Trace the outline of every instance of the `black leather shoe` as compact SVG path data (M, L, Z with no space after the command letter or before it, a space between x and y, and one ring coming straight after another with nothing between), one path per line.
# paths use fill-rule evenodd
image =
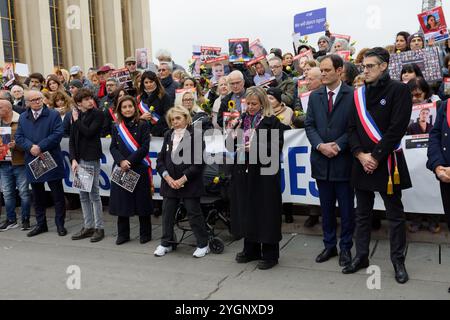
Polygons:
M263 260L258 263L257 268L260 270L267 270L271 269L278 264L278 261L276 260Z
M236 255L236 262L240 264L248 263L254 261L261 260L261 257L259 256L249 256L244 253L246 252L241 252Z
M90 241L92 243L96 243L102 241L104 239L105 235L104 229L95 229L94 233L93 233L91 238Z
M312 228L317 224L319 223L319 216L309 216L305 222L304 225L305 228Z
M66 231L65 227L58 227L57 230L58 235L61 237L63 237L67 235L67 229Z
M369 266L369 261L367 258L363 259L356 257L349 265L344 268L342 272L345 274L352 274L357 272L362 269L368 268Z
M27 237L33 237L38 235L44 233L48 232L48 227L46 226L36 226L34 229L27 234Z
M116 245L121 245L130 241L130 238L128 237L118 237L116 241Z
M341 267L345 267L351 264L352 260L352 258L351 251L347 250L341 250L339 257L339 264Z
M403 263L399 263L394 265L395 274L395 278L398 283L400 284L404 284L409 281L409 277L404 264Z
M327 261L334 257L338 256L338 252L336 247L329 249L325 249L316 259L316 263L322 263Z
M82 228L81 231L75 234L70 238L75 241L84 239L91 238L93 235L95 231L95 229L90 229Z
M147 236L145 237L141 237L140 240L140 244L145 244L151 241L152 240L151 236Z

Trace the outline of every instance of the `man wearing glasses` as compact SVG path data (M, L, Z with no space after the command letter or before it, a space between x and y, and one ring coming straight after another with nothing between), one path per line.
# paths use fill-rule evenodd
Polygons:
M128 57L125 61L125 66L128 70L130 72L130 76L133 82L134 83L136 79L140 74L140 73L137 69L137 63L135 58L133 57Z
M55 211L55 220L58 235L62 237L67 235L67 231L64 226L66 211L63 185L64 171L63 158L60 146L63 135L63 129L61 117L57 111L50 109L44 105L42 93L37 91L29 91L24 98L29 109L19 117L19 124L16 135L16 144L25 151L25 164L27 168L27 178L32 188L37 224L35 228L26 235L30 238L49 231L48 230L46 215L45 192L45 182L49 186L54 201ZM46 152L50 153L57 165L57 167L38 178L35 178L29 167L29 163L41 156Z
M282 91L282 102L284 102L286 106L293 107L294 99L295 84L291 78L283 71L282 61L279 57L274 57L269 60L269 66L271 70L273 75L276 79L277 83L277 87Z
M224 128L224 112L237 112L242 113L242 103L246 93L244 76L241 71L235 70L228 75L228 83L231 90L231 93L226 96L222 99L221 105L219 110L217 118L217 122L220 127ZM233 103L229 104L231 100ZM233 109L229 107L234 106Z
M383 199L389 224L391 258L394 268L396 281L401 284L406 283L409 279L405 266L406 234L406 219L402 202L402 190L408 189L412 187L407 165L401 147L401 141L407 130L410 121L412 109L412 98L408 86L397 81L391 80L388 69L390 56L388 51L382 48L375 48L370 50L365 54L363 64L366 85L355 92L355 103L356 107L351 113L349 123L349 141L352 153L356 159L353 163L352 176L352 184L355 190L357 200L355 237L356 243L356 256L350 265L343 269L343 274L351 274L369 266L369 248L371 232L371 219L373 211L375 192L379 193Z

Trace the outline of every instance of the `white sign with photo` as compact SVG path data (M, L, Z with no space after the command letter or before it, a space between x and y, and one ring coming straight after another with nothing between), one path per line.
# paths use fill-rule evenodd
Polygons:
M92 190L95 169L94 166L86 165L79 165L77 171L74 176L73 188L81 191L84 192L90 193Z
M44 152L41 156L36 158L31 162L29 164L30 169L32 173L36 180L57 167L57 165L55 161L49 152Z
M111 181L126 190L131 193L133 193L140 178L140 175L132 170L124 171L121 168L117 167L113 170Z

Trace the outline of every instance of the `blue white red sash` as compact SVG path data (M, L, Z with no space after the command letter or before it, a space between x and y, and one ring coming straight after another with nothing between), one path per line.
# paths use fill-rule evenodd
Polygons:
M160 119L160 116L155 112L150 109L149 106L142 101L140 101L138 105L139 109L140 110L142 114L150 113L151 115L151 123L154 125L158 123Z
M376 124L373 118L367 109L366 102L366 98L365 94L366 88L365 86L355 90L354 97L355 103L359 118L362 125L366 133L371 140L377 145L382 139L382 134L380 130ZM400 185L400 177L398 169L396 152L402 152L401 143L400 141L393 153L393 158L391 153L388 157L388 163L387 163L389 177L387 191L387 195L394 195L393 185ZM393 173L392 166L392 160L394 160L394 167L395 169ZM392 174L394 174L394 179L392 179Z
M141 147L138 143L134 138L128 129L123 121L121 123L117 125L118 132L122 140L127 148L130 152L135 152ZM151 188L153 189L153 185L152 164L149 154L142 161L144 165L148 167L148 168L150 183Z
M108 110L110 115L114 122L117 123L118 120L115 114L111 108L109 109Z
M367 109L366 104L366 98L365 93L366 89L364 85L362 88L355 90L355 102L360 121L365 131L368 136L374 143L378 144L382 139L382 134L375 122L373 118ZM396 152L401 150L401 141L396 147Z

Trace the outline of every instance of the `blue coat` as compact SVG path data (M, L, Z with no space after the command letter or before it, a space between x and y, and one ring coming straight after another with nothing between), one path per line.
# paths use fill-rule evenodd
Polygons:
M348 121L351 110L355 108L354 101L354 89L343 82L341 88L336 98L331 116L328 112L328 94L325 86L313 92L310 96L305 124L306 133L312 146L311 157L312 173L312 177L317 180L336 182L343 182L350 181L352 164L352 156L349 148L348 139ZM325 156L317 150L318 144L336 142L342 151L333 160Z
M35 122L31 109L22 114L19 119L19 125L15 137L16 143L25 150L25 164L27 168L27 175L29 183L39 183L64 179L64 170L63 157L60 146L61 141L63 137L63 129L61 117L59 113L44 106L40 116ZM43 176L36 180L28 166L28 164L36 158L30 152L33 145L38 145L43 153L49 151L57 164L57 167Z
M449 125L447 119L447 108L448 100L441 103L441 107L438 112L434 127L430 133L429 145L428 150L428 157L427 168L434 172L438 166L450 167L450 130Z

